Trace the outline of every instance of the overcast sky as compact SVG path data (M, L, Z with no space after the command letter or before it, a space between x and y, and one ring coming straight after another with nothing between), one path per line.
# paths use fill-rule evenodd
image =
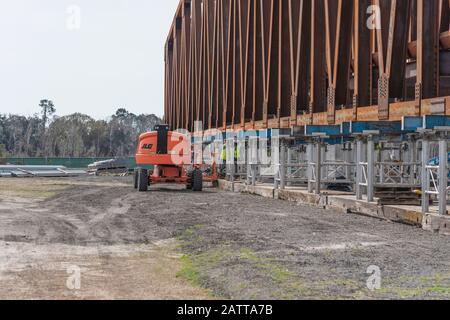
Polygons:
M124 107L135 113L153 113L163 116L164 60L164 44L179 0L0 0L0 113L14 113L28 115L38 112L39 101L44 98L54 100L58 115L65 115L77 112L85 113L96 118L105 118L115 112L118 107Z

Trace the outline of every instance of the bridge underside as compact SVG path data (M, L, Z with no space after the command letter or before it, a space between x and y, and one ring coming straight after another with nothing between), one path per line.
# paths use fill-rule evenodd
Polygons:
M174 129L186 129L194 131L194 123L201 120L204 129L247 129L286 128L311 124L335 124L352 121L400 120L403 116L438 115L450 115L450 0L181 0L170 31L165 48L165 120Z

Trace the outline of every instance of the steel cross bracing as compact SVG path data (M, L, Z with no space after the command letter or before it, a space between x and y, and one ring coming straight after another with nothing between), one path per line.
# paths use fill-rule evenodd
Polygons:
M250 132L251 138L246 138L241 154L245 154L239 166L229 166L231 171L240 166L242 172L228 171L229 181L243 182L253 186L260 184L273 183L275 189L284 189L290 187L306 187L310 193L321 194L329 190L344 190L349 194L354 194L356 199L371 202L376 201L376 190L397 188L415 193L421 191L423 212L429 212L431 204L436 203L440 214L447 214L450 171L449 165L450 117L446 116L405 117L403 123L381 122L357 122L340 126L308 126L303 129L304 134L273 136L269 139L258 140L256 132ZM231 147L244 136L232 138Z

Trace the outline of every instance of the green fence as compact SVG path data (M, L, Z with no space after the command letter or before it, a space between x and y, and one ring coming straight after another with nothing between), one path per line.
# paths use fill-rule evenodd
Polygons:
M0 164L6 164L6 163L14 165L41 165L60 166L64 166L68 168L87 168L89 164L99 161L109 160L112 158L53 158L50 157L46 158L0 158ZM128 168L133 169L136 167L135 157L130 157L126 159Z

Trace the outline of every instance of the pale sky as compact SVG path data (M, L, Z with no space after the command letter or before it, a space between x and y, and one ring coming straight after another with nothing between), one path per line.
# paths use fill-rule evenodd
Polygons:
M113 114L118 107L123 107L134 113L153 113L163 116L164 62L164 44L179 0L0 0L0 113L12 113L26 115L31 115L39 111L38 104L41 99L50 99L54 101L59 116L79 112L101 119Z

